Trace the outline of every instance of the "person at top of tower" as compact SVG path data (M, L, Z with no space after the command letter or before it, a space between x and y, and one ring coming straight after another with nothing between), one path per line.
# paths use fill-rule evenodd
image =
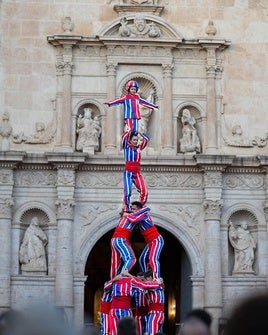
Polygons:
M146 184L144 179L141 173L140 164L141 156L141 152L147 145L149 138L146 134L142 134L134 131L127 131L122 134L122 146L124 150L125 163L125 167L123 175L124 195L123 199L124 207L122 211L131 212L130 204L130 200L132 192L132 184L134 184L140 194L139 200L142 204L146 203L148 196L148 192ZM139 133L142 139L141 143L139 143Z
M138 131L138 120L141 119L141 113L140 115L139 104L150 109L158 109L159 107L153 103L144 99L137 93L139 89L139 85L137 81L132 80L126 83L126 87L127 93L123 96L107 102L105 102L109 107L120 104L124 104L124 119L126 124L129 129L134 131Z

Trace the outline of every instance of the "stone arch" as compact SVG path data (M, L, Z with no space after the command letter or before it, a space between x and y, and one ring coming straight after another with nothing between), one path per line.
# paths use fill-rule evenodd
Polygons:
M182 42L183 39L179 33L169 24L163 19L160 17L153 15L146 14L142 14L138 13L139 14L129 14L122 17L117 18L112 21L97 34L97 35L101 40L104 36L106 40L109 37L114 37L119 35L119 29L121 25L120 21L121 23L122 18L124 18L128 24L133 24L134 20L137 16L138 15L142 15L147 22L155 24L157 28L161 31L161 36L157 38L157 40L161 39Z
M154 212L154 221L156 225L163 228L173 234L176 239L181 243L185 251L189 258L192 268L192 275L196 276L200 276L204 275L204 269L202 260L203 258L201 252L198 247L195 240L194 240L189 232L182 225L178 225L174 223L170 220L160 214ZM96 243L102 236L117 225L118 221L118 216L113 216L101 222L98 220L91 229L87 231L87 235L81 245L75 260L75 273L79 276L83 276L86 263L89 254Z
M77 135L77 120L79 116L80 115L84 116L84 108L90 108L92 111L92 118L96 118L97 121L101 127L103 127L105 115L105 110L103 104L102 104L98 101L94 99L83 99L78 102L74 107L72 111L72 144L75 150L76 149ZM100 152L101 152L103 146L102 139L102 134L100 134L99 139L99 146L98 150L95 151Z
M205 113L201 106L198 104L192 101L186 101L177 106L173 116L174 120L174 127L175 141L176 147L179 149L176 151L180 152L180 145L179 140L181 139L182 135L182 126L181 119L182 111L187 108L190 112L192 117L194 117L196 122L196 128L199 139L201 143L201 151L204 146L205 122Z

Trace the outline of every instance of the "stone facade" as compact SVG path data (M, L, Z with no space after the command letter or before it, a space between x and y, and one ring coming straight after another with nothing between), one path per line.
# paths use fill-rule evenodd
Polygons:
M227 317L234 303L250 292L267 289L268 261L267 244L268 172L268 120L265 113L268 107L267 84L267 4L265 0L193 1L165 0L63 1L17 1L1 0L1 75L0 176L0 247L0 309L19 308L40 297L63 308L70 319L79 325L83 325L85 269L88 257L94 246L104 235L116 226L122 198L122 183L123 159L120 138L124 127L121 107L109 108L103 103L123 94L126 82L131 79L139 81L141 96L159 105L159 109L143 115L143 121L151 140L143 156L142 166L149 191L149 206L156 224L173 235L185 250L191 265L191 307L205 307L214 317L213 334L217 334L217 326L220 319ZM47 271L23 273L19 257L19 251L25 232L33 217L37 217L48 242L46 246ZM230 221L237 229L243 220L247 222L247 236L251 236L255 244L251 254L250 271L238 266L239 271L234 271L234 264L239 261L240 237L234 233L235 243L230 241ZM84 131L95 137L85 145L75 145L86 123L93 129ZM182 114L186 108L192 121L186 122ZM199 145L191 147L192 136L197 136ZM81 122L89 109L91 114L87 121Z

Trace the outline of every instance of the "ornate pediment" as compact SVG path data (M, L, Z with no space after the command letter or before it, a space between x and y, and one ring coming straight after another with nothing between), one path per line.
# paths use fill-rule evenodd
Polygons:
M142 40L154 40L163 41L182 42L182 37L172 27L161 18L154 15L150 15L146 14L136 13L135 15L133 14L123 16L118 18L113 21L106 27L102 30L98 36L102 40L117 39Z

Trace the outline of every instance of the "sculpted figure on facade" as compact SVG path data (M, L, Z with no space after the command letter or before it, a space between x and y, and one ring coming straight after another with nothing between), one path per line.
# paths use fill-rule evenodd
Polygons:
M229 225L229 239L231 244L234 249L234 263L233 274L238 273L253 273L254 253L255 247L256 249L256 244L248 228L248 223L244 220L239 224L241 225L235 226L230 220Z
M45 246L47 245L48 241L47 237L43 230L39 226L39 221L37 217L33 217L30 224L25 233L20 249L19 254L19 258L21 265L22 272L43 272L47 271L47 264Z
M24 142L28 144L46 144L50 143L53 139L55 135L56 129L56 123L53 117L53 120L46 126L44 122L40 122L40 121L35 123L35 133L31 134L32 135L27 136L22 132L13 135L13 142L16 143L20 144L20 143Z
M152 109L146 108L148 107L141 106L140 109L141 114L141 118L139 121L139 132L142 133L146 133L146 135L148 131L148 127L150 119L152 113ZM153 97L154 95L152 90L149 95L146 99L148 101L155 103Z
M10 123L10 119L9 114L7 111L5 111L2 116L2 121L0 127L0 133L2 140L1 150L4 151L8 151L10 147L10 139L12 132L12 127Z
M154 38L159 37L161 36L161 32L154 22L152 22L148 23L144 16L139 14L137 15L136 15L134 19L133 24L129 24L126 18L122 17L120 21L121 26L119 28L119 35L123 37L147 37Z
M196 126L195 128L196 121L194 117L192 117L190 112L187 108L182 111L181 121L182 125L182 138L179 140L180 144L180 152L184 153L188 152L192 153L195 152L200 153L201 149L200 141L198 136Z
M102 130L101 124L99 118L97 117L92 118L92 109L90 108L84 108L84 116L80 114L77 120L77 132L78 136L76 146L76 150L86 152L90 149L88 148L93 148L94 151L99 151L100 145L100 138Z

